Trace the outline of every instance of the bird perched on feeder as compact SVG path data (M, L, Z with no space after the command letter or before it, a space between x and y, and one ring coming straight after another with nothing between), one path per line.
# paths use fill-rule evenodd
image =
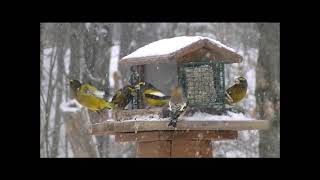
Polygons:
M137 95L136 90L134 86L132 86L128 85L124 87L116 91L116 92L111 101L113 108L119 110L123 110L129 103L133 98L133 97Z
M70 86L72 90L72 92L76 100L83 106L87 108L92 111L96 112L100 115L102 111L106 109L111 109L112 105L107 101L103 99L104 92L102 91L97 90L97 88L91 85L87 84L82 84L77 80L70 80Z
M136 89L142 89L142 96L145 103L150 106L163 106L168 104L170 97L171 96L168 96L163 93L158 89L151 84L147 82L141 82L136 85L135 86Z
M241 76L235 79L235 84L226 90L226 100L225 102L230 105L234 104L242 100L246 95L247 89L247 85L248 87L247 80L243 77Z
M169 112L170 121L168 125L169 126L177 127L177 121L179 116L186 110L187 106L187 102L185 97L184 97L182 88L178 86L177 86L172 90L171 95L171 97L169 103L169 108L170 114Z

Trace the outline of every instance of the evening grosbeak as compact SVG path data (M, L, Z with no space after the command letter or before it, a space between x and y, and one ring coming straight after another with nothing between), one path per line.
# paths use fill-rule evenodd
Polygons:
M87 84L82 84L77 80L70 80L70 86L73 94L76 100L83 106L89 109L90 110L99 113L100 115L102 111L106 109L111 109L112 107L111 103L103 99L104 92L102 91L97 90L94 86Z
M171 96L167 96L158 89L151 84L146 82L141 82L136 85L135 86L136 89L140 89L141 87L142 92L142 96L145 103L150 106L163 106L168 104L170 97Z
M248 83L247 85L247 80L243 77L239 77L235 79L235 84L226 90L226 98L225 102L230 105L231 105L240 101L246 96L247 89Z

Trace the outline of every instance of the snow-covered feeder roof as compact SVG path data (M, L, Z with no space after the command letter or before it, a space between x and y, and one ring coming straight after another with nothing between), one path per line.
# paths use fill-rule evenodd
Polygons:
M223 44L218 41L211 38L199 36L181 36L172 38L159 40L144 46L138 49L132 53L124 57L120 61L120 63L124 63L132 65L138 65L160 63L166 63L175 62L180 63L201 60L217 60L222 61L225 63L240 63L242 60L242 56L237 53L231 48Z

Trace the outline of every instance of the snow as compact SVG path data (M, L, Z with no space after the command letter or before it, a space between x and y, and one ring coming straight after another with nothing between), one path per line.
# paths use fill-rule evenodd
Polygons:
M69 47L66 52L64 57L65 69L66 74L69 74L70 58L70 56L71 52Z
M114 45L113 47L112 45L111 51L111 55L109 71L109 81L110 87L114 87L115 83L112 75L113 75L114 72L118 71L118 63L120 50L120 46L118 45Z
M133 119L127 120L122 120L126 122L135 121L154 121L169 120L169 118L160 118L159 115L155 114L150 114L148 115L136 115L131 118ZM109 119L106 121L116 121L113 119Z
M85 23L85 26L88 31L89 31L89 30L91 23Z
M71 100L66 102L61 103L60 107L61 111L66 112L75 112L80 111L82 106L74 99Z
M57 50L56 49L55 47L53 48L45 48L43 52L45 56L48 56L52 54L50 53L52 53Z
M144 116L138 115L133 117L134 121L156 121L163 120L167 120L167 118L160 118L159 115L153 114L149 114L151 115L142 115Z
M181 49L195 42L203 39L207 39L213 44L217 45L217 46L225 48L233 52L235 52L235 50L229 47L228 47L220 42L211 38L200 36L179 36L181 37L176 37L172 38L159 40L142 47L138 49L132 53L124 57L123 58L123 59L134 58L145 57L149 56L166 55L172 53Z
M239 120L253 120L252 118L248 117L241 113L236 113L228 111L227 114L228 115L214 115L202 112L198 112L194 113L192 116L182 117L186 120L191 121L222 121Z
M228 115L215 115L202 112L197 112L195 113L191 116L183 116L183 120L192 121L222 121L239 120L237 121L246 120L253 120L253 119L241 113L236 113L228 111L227 114ZM151 114L147 115L137 115L132 117L132 119L128 120L123 120L127 122L132 121L161 121L165 120L166 121L170 119L168 118L160 118L159 115L155 114ZM109 119L106 121L114 121L113 119Z

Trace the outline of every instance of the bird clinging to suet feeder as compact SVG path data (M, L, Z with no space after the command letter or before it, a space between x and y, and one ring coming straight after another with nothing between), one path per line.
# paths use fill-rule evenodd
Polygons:
M231 86L231 87L226 90L226 103L230 105L240 102L246 95L247 91L247 85L248 87L247 81L244 77L240 76L241 77L236 78L234 82L235 84Z
M180 115L185 111L187 107L187 103L183 93L183 92L182 88L178 86L175 87L174 87L171 93L171 97L169 103L169 108L170 114L169 112L170 121L168 125L169 126L177 127L177 121Z

